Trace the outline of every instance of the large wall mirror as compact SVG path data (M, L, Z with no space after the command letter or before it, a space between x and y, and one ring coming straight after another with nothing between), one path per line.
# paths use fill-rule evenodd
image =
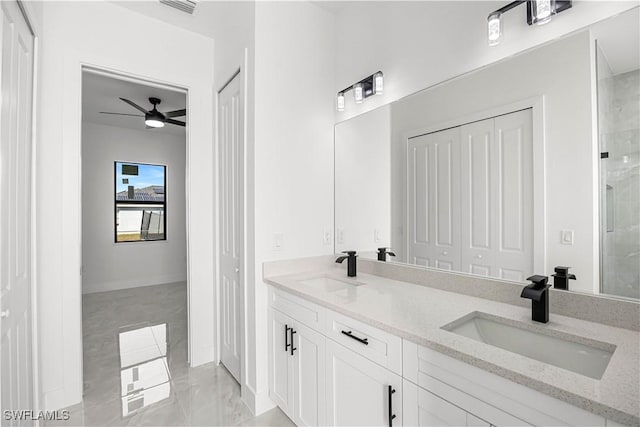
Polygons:
M568 266L577 279L569 281L569 290L639 299L640 295L640 10L636 8L577 32L435 86L335 125L335 251L358 250L361 256L375 257L377 247L390 247L395 254L391 261L522 282L532 274L552 275L556 266Z

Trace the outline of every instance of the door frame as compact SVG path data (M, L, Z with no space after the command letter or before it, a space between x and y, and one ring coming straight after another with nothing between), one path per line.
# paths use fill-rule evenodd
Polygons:
M185 224L187 271L187 362L191 363L192 347L194 345L191 334L192 330L191 321L191 287L192 259L190 255L189 236L190 225L189 220L189 202L190 192L189 167L190 127L188 122L185 131L185 205ZM121 71L87 62L80 61L79 71L81 75L86 72L95 74L123 81L154 87L178 91L185 94L187 110L190 106L189 88L184 85L160 81L156 78L139 76L125 71ZM79 203L79 215L78 228L80 265L83 265L82 258L83 254L82 243L82 225L83 221L82 208L83 204L82 193L82 177L80 172L80 184L77 190L77 195ZM82 316L80 316L80 377L83 381L84 374L82 366L84 361L84 352L82 330ZM78 123L82 127L82 97L83 87L80 79L80 95L78 99L80 116ZM82 137L80 132L79 150L80 154L77 163L77 170L82 171ZM82 272L80 278L80 303L79 310L82 311Z
M411 138L448 129L470 123L526 109L532 109L532 128L533 162L535 173L533 177L533 271L546 271L547 249L546 188L547 188L545 159L546 143L544 124L544 94L511 103L469 114L423 127L402 132L401 140L402 160L406 170L408 170L409 161L408 150ZM404 202L405 210L402 216L402 225L406 238L403 244L403 250L406 257L409 252L408 228L409 222L409 213ZM403 188L402 193L406 203L409 199L408 175L400 178ZM447 273L476 276L471 273L451 271ZM492 279L506 281L505 279L491 278Z
M214 162L215 168L214 187L216 204L215 215L215 226L216 242L215 246L216 260L216 265L220 267L221 241L220 231L221 217L220 188L221 182L218 178L218 172L220 165L219 112L220 93L235 79L239 79L242 121L241 132L240 136L242 147L241 165L242 163L241 204L239 215L242 230L239 236L242 244L238 278L240 294L239 299L241 303L239 316L240 322L238 326L240 333L240 376L239 381L241 388L241 396L246 402L247 397L254 393L247 393L246 370L246 350L247 346L245 328L247 324L246 316L247 312L246 287L250 277L250 272L248 264L248 223L247 210L248 190L247 186L248 178L247 107L246 57L245 62L236 68L224 82L215 92L215 112L214 125L215 133ZM215 296L216 318L215 336L216 353L215 358L217 365L221 364L222 353L221 336L221 290L220 271L217 269L215 279Z

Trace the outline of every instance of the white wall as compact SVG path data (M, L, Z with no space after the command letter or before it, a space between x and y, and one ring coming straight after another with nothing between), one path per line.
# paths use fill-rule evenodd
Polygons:
M357 250L360 256L366 255L376 257L375 251L379 247L389 247L391 240L391 124L390 117L391 107L387 105L336 125L335 130L335 218L336 253L347 250Z
M80 402L82 398L81 263L81 158L81 64L89 64L125 72L158 82L171 83L188 89L187 200L189 236L188 244L190 292L189 352L192 366L214 360L214 293L215 261L213 247L214 204L212 191L213 131L213 65L214 45L213 40L126 10L114 4L103 2L44 2L43 7L42 67L40 76L41 100L38 111L37 174L36 182L38 207L37 220L38 325L39 336L42 407L46 409L60 408ZM146 35L152 34L162 44L149 44Z
M248 290L247 311L256 315L247 326L247 342L255 343L255 347L248 349L248 381L259 397L257 407L260 412L270 404L267 398L267 309L266 286L261 280L262 262L272 260L333 253L333 245L323 245L323 231L333 229L333 138L334 108L333 77L335 36L332 15L311 2L256 2L255 23L255 175L253 183L255 190L255 288ZM273 246L274 234L281 234L283 246L277 251Z
M534 180L543 179L546 183L546 266L535 274L552 275L554 266L562 265L571 266L579 280L571 283L572 289L593 292L598 288L597 260L598 236L593 227L597 213L593 208L597 191L591 184L596 171L592 166L596 151L592 145L593 137L590 124L593 108L590 88L592 79L590 62L591 48L588 30L501 62L461 78L393 103L391 110L394 171L404 171L404 161L401 154L402 133L442 123L480 112L540 96L544 97L544 121L545 153L544 164L534 165ZM401 196L405 194L402 185L404 177L394 174L394 231L401 223L406 211L401 210L406 203ZM562 229L575 230L574 246L560 244L560 234ZM401 236L395 234L393 246L401 248Z
M156 131L143 131L83 122L82 131L82 267L82 293L100 292L133 287L185 281L187 277L186 258L186 225L185 174L186 136ZM162 165L166 166L167 240L150 242L114 243L114 161L127 161ZM138 230L141 224L137 221Z
M350 91L346 97L347 104L344 112L336 114L339 121L396 100L450 78L467 72L543 43L638 5L638 1L588 1L574 0L572 8L556 16L550 23L540 26L527 26L525 6L521 5L504 15L504 38L499 46L488 47L486 35L486 20L489 13L505 5L505 1L453 1L395 2L391 1L371 2L353 2L338 13L335 32L340 35L336 47L337 56L334 95L339 90L378 70L383 70L385 78L385 94L368 99L360 105L354 104Z

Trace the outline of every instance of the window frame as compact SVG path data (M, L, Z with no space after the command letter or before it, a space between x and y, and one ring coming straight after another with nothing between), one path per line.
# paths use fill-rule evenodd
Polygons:
M114 244L148 242L163 242L168 240L167 233L167 213L168 209L167 192L167 165L150 163L146 163L134 161L124 161L116 160L114 163L113 188L114 214L113 220L114 230ZM123 164L142 166L154 166L163 168L164 201L162 203L149 201L117 201L117 167L118 163ZM142 205L140 204L157 205L162 204L163 208L163 229L164 231L162 239L155 239L145 240L141 239L137 240L132 240L118 241L118 205L129 204Z

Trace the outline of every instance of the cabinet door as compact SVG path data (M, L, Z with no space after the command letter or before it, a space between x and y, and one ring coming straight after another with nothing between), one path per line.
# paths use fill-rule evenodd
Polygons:
M417 386L409 381L403 380L403 404L404 426L470 426L489 426L490 424L470 414L458 407L432 393Z
M285 345L290 342L290 335L288 328L293 327L293 323L292 319L276 310L270 308L269 333L270 352L269 387L270 397L287 415L292 416L291 411L293 407L293 399L294 395L293 384L293 363L289 347Z
M402 382L399 376L327 338L326 343L326 383L327 417L326 424L332 426L402 426ZM395 418L391 419L394 414Z
M300 323L295 321L293 334L294 352L293 360L294 396L293 420L297 426L316 426L325 425L326 408L325 401L325 337Z

